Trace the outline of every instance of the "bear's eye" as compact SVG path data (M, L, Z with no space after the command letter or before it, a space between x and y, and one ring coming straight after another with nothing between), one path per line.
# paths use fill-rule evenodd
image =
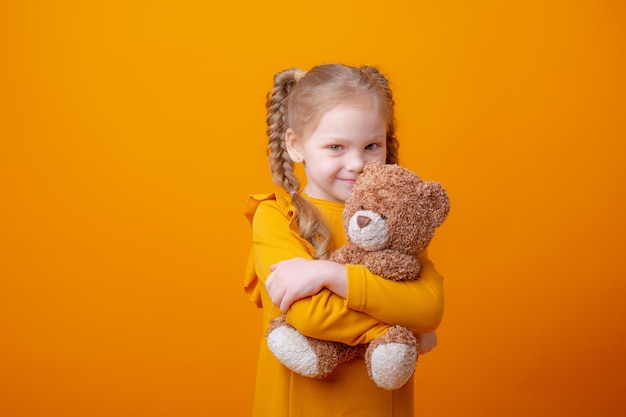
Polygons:
M360 210L363 211L365 211L366 210L364 206L360 206Z
M380 217L384 220L388 219L387 218L384 214L380 214Z

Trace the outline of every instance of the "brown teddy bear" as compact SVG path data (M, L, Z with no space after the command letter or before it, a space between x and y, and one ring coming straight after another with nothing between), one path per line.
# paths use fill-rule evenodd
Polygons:
M428 246L433 237L435 229L443 223L449 212L449 199L443 187L438 182L424 182L416 174L398 165L368 162L355 183L343 211L343 218L348 244L331 253L330 260L346 264L363 264L372 272L384 278L397 281L418 279L421 266L416 256ZM284 315L272 321L266 337L269 348L280 362L292 371L305 376L320 378L325 377L339 364L357 357L364 357L370 378L381 388L396 389L405 384L414 372L418 354L417 337L409 330L400 326L391 326L386 334L365 345L350 346L342 343L325 341L304 336L286 322Z

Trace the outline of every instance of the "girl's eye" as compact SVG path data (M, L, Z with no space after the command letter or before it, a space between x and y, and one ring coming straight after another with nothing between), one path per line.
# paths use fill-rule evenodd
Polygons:
M368 150L375 150L379 148L381 146L377 143L373 143L366 146L367 151Z
M342 145L338 145L334 144L336 145L329 145L329 149L335 151L340 151L342 149Z

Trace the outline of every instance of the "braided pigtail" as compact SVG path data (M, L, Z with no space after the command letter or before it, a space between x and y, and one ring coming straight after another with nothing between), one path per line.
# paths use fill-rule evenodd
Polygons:
M299 69L289 69L279 72L274 78L274 88L268 93L266 105L267 109L267 127L268 145L267 150L272 177L275 184L281 187L291 194L293 204L296 209L298 226L301 237L311 243L315 250L314 259L327 259L331 249L331 230L316 207L297 192L300 188L300 182L294 171L293 162L288 154L285 140L286 132L288 128L288 103L290 95L297 83L306 73Z
M391 164L397 164L399 160L398 150L399 146L399 142L396 136L396 122L394 114L395 103L391 89L390 89L388 80L376 67L370 66L363 66L359 69L366 75L374 78L384 91L389 107L391 113L388 117L386 140L387 154L386 163Z
M267 111L267 129L268 143L267 152L269 159L271 173L274 183L283 188L290 193L294 193L298 191L300 186L300 181L294 174L292 161L286 149L285 137L288 126L287 117L287 103L290 93L296 82L296 73L302 70L294 69L288 69L277 74L274 78L274 88L268 93L266 105Z

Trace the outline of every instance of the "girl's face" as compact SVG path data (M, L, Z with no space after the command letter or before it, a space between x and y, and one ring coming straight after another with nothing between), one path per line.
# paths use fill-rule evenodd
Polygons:
M370 100L340 104L323 114L316 128L308 137L298 138L290 128L287 132L286 141L288 151L293 161L304 161L307 182L303 192L314 198L342 202L346 200L356 179L361 172L365 163L372 160L384 163L386 159L386 121Z

